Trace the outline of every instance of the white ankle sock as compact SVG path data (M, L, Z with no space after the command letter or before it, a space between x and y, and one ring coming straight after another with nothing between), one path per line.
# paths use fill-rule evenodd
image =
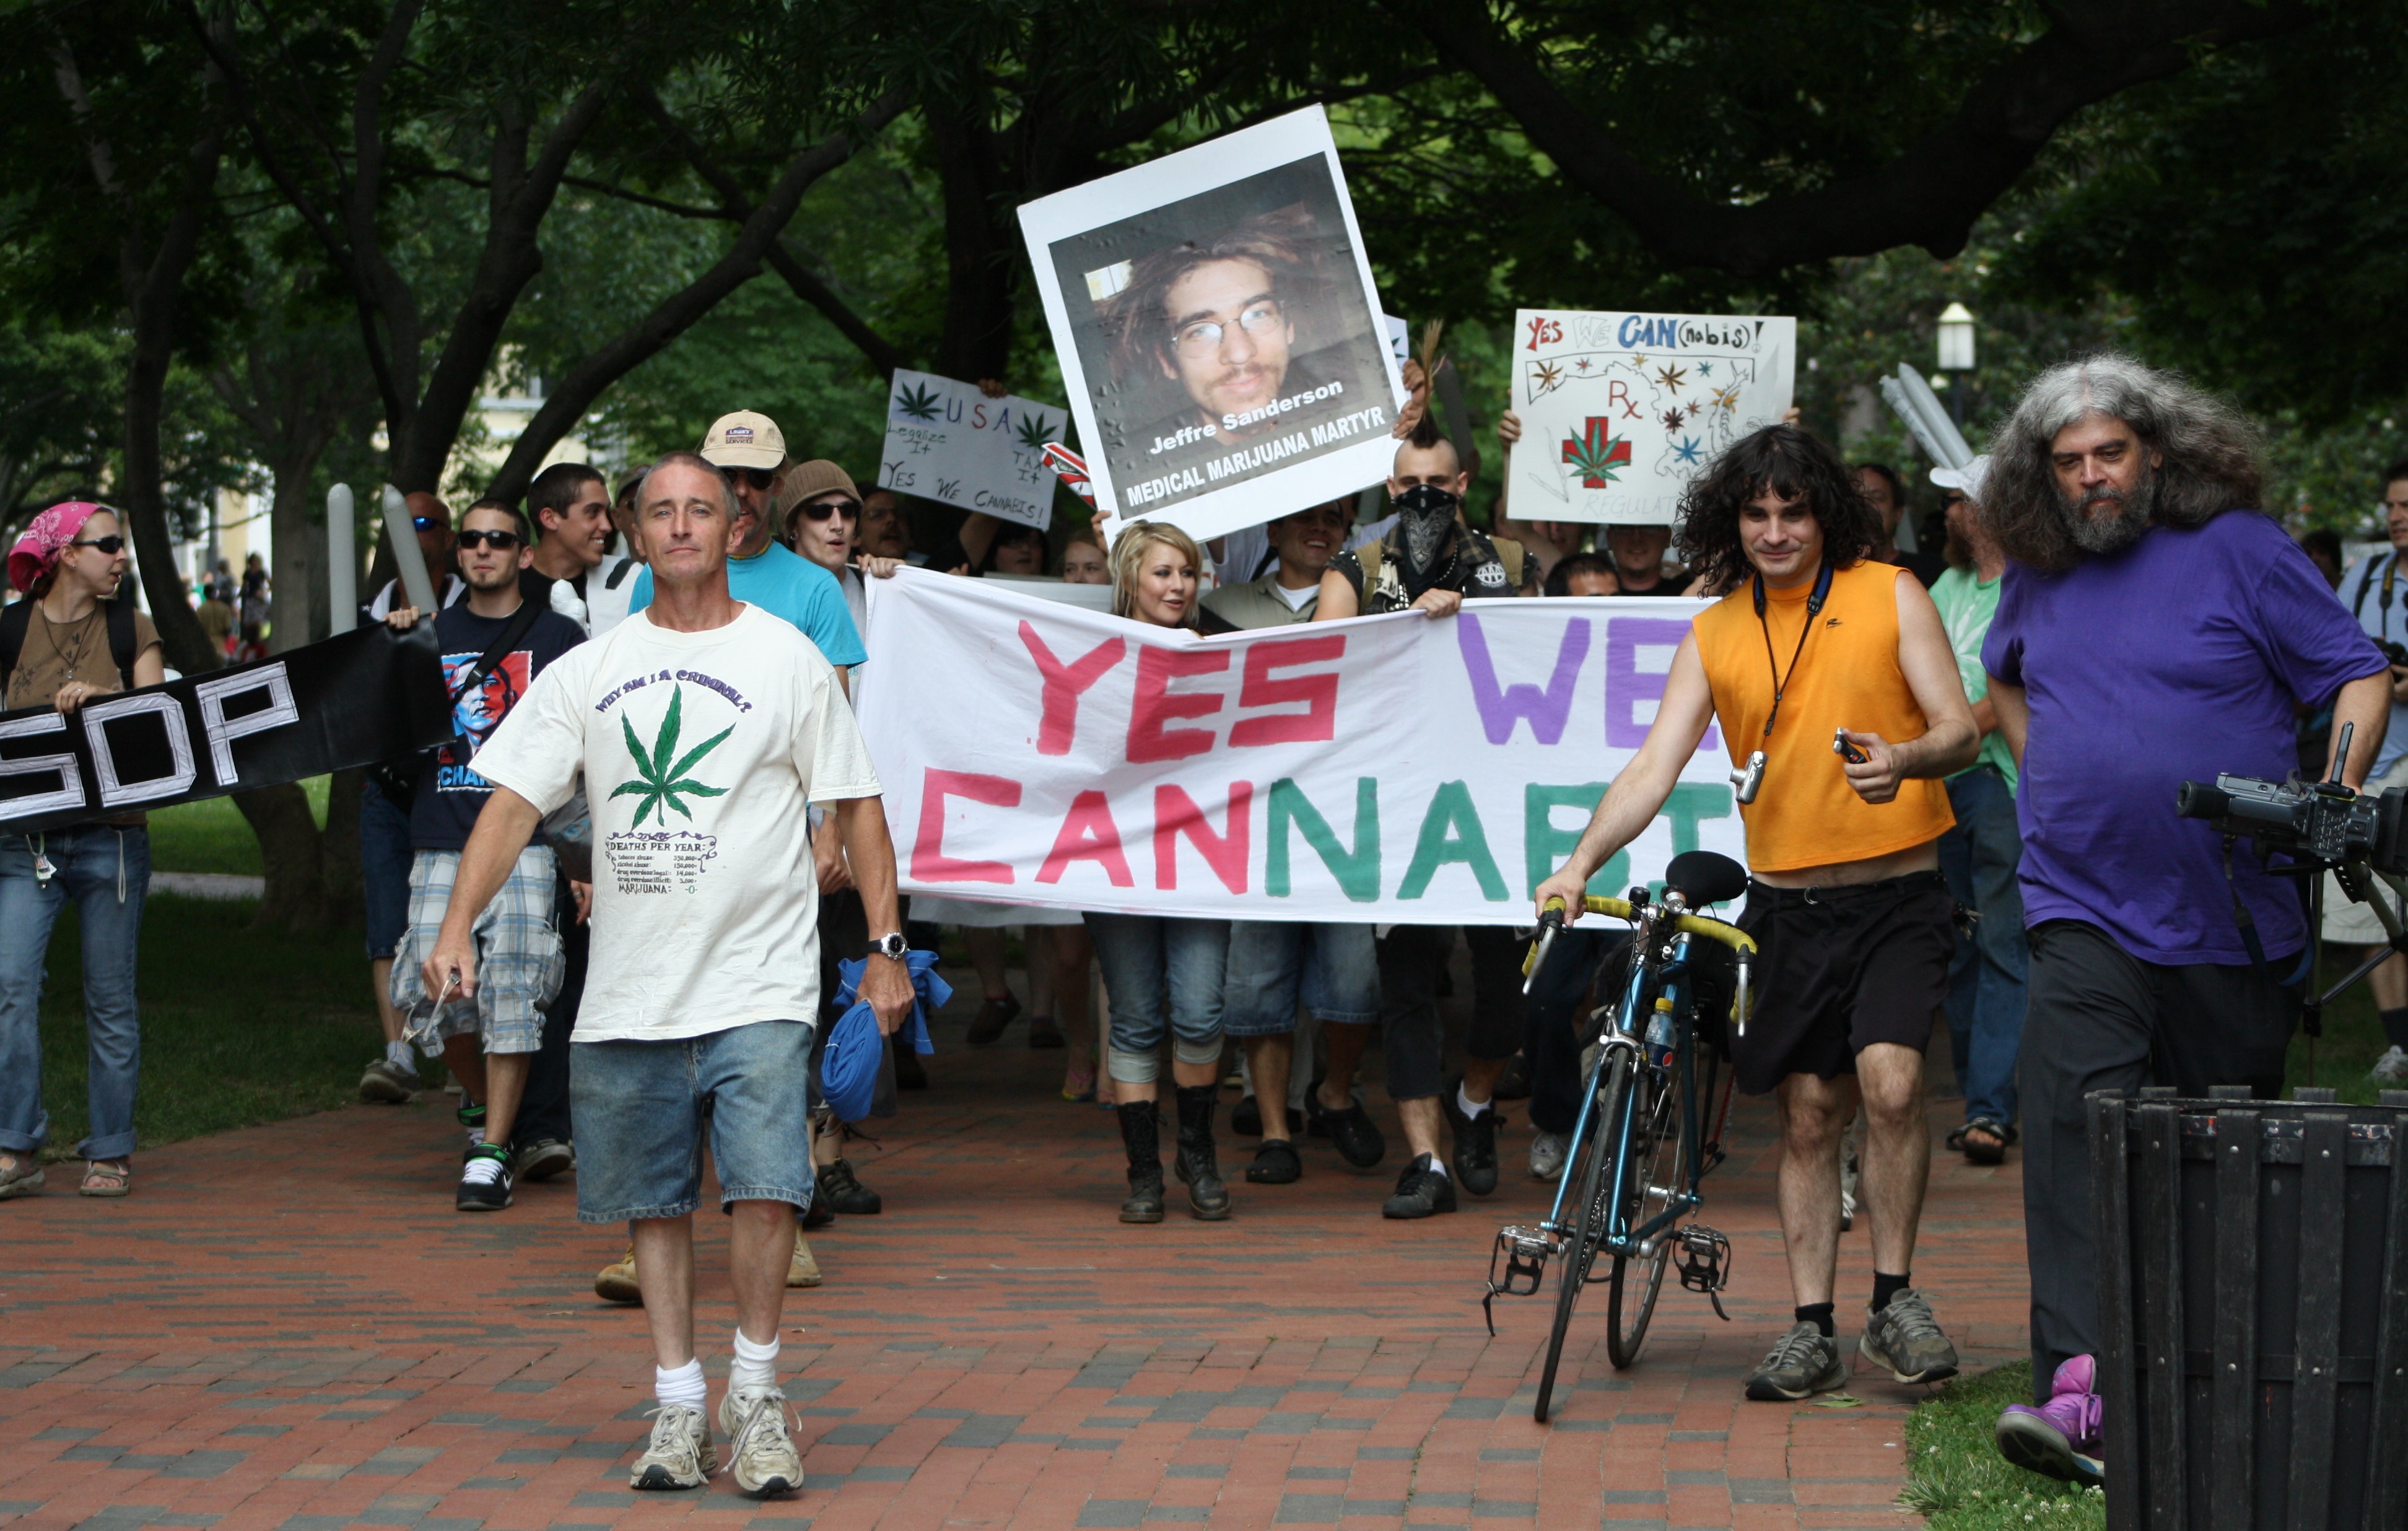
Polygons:
M387 1061L395 1066L408 1071L413 1075L417 1073L416 1052L408 1041L396 1039L386 1043L385 1054Z
M1457 1105L1462 1115L1468 1119L1474 1119L1491 1109L1491 1103L1486 1101L1474 1103L1469 1096L1465 1085L1459 1084Z
M780 1353L781 1340L776 1335L767 1343L752 1342L738 1327L734 1336L733 1357L730 1364L728 1378L730 1388L756 1390L774 1388L776 1384L775 1364Z
M657 1401L663 1405L680 1405L701 1410L707 1400L707 1381L699 1359L691 1359L682 1367L673 1368L655 1367L655 1391Z
M1429 1156L1429 1168L1442 1177L1451 1178L1447 1166L1442 1157L1434 1153Z

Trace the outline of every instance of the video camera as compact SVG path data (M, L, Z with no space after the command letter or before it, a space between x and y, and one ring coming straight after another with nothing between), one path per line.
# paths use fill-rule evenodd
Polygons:
M2281 783L2220 774L2213 784L2186 780L2178 790L2176 811L2182 817L2209 821L2223 834L2251 839L2261 859L2279 853L2320 869L2358 862L2380 873L2408 876L2408 788L2395 787L2372 798L2331 781L2301 782L2294 779Z

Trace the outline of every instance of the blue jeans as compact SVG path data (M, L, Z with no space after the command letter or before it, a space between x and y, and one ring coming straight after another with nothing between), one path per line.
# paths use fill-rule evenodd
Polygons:
M1224 1023L1229 1037L1293 1034L1299 1003L1324 1023L1367 1025L1378 1019L1380 987L1374 928L1370 924L1239 921L1229 925Z
M2014 798L1996 767L1981 765L1945 782L1956 823L1938 843L1941 866L1954 897L1979 914L1972 937L1957 942L1945 1007L1968 1121L1983 1117L2007 1126L2014 1123L2018 1107L2015 1073L2025 1019L2028 954L2018 874L2021 847Z
M1152 1082L1159 1078L1159 1052L1167 1026L1173 1035L1176 1060L1190 1064L1218 1064L1223 1039L1223 994L1229 943L1229 922L1088 912L1084 916L1109 994L1111 1014L1108 1069L1115 1081Z
M372 781L362 781L360 811L364 906L368 960L392 958L408 923L409 885L414 855L408 813L397 806Z
M147 829L86 825L42 835L0 837L0 1149L22 1154L41 1149L48 1138L48 1118L42 1105L39 1013L48 943L58 915L70 896L79 910L89 1044L88 1108L91 1134L76 1150L89 1160L122 1160L135 1149L134 1111L139 1066L139 1024L136 999L136 946L151 865ZM56 869L46 882L36 878L36 847Z

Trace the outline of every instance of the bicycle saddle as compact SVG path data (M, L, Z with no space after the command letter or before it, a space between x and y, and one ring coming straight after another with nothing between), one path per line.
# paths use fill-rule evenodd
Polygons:
M1665 871L1665 882L1683 894L1693 909L1729 901L1745 894L1749 879L1745 868L1727 856L1705 851L1692 851L1674 857Z

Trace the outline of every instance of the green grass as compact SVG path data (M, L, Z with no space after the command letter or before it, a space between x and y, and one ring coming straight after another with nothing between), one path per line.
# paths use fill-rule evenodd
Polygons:
M1995 1420L2007 1404L2030 1401L2030 1364L2018 1362L1982 1374L1956 1378L1913 1411L1907 1422L1908 1481L1898 1501L1902 1508L1926 1515L1932 1531L2104 1531L2104 1500L2102 1495L2052 1481L2008 1464L1998 1453L1992 1438Z
M2303 1033L2295 1035L2288 1053L2286 1085L2293 1087L2311 1083L2338 1089L2341 1101L2373 1105L2380 1085L2369 1078L2368 1071L2387 1047L2368 984L2360 982L2325 1011L2322 1037L2314 1043L2314 1080L2309 1072L2310 1042ZM2355 967L2360 954L2357 949L2327 948L2323 979L2328 987Z
M136 1123L141 1148L323 1109L351 1099L362 1068L381 1047L360 932L355 927L294 936L251 929L255 903L202 901L153 894L146 905L137 979L142 1055ZM87 1134L86 1056L78 923L71 905L53 931L41 1016L44 1100L50 1116L49 1157L61 1156Z
M149 818L154 870L261 876L264 869L256 837L230 797L218 797L151 811ZM319 776L303 783L321 828L325 823L329 778Z

